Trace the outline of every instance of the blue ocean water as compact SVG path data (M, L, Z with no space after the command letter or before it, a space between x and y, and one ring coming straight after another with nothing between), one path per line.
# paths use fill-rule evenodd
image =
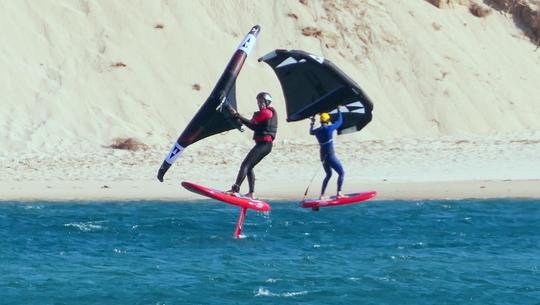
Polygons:
M459 201L369 201L363 204L323 209L318 212L300 208L294 202L273 202L270 215L249 211L244 226L245 238L234 240L232 236L239 211L236 207L211 201L181 202L4 202L0 204L0 304L270 304L540 304L540 200L463 200Z

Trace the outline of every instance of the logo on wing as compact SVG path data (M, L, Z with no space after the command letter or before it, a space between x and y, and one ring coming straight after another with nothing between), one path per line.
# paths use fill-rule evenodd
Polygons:
M172 147L170 152L166 159L166 162L170 164L173 164L175 161L181 154L184 149L184 147L183 147L176 142L174 146Z

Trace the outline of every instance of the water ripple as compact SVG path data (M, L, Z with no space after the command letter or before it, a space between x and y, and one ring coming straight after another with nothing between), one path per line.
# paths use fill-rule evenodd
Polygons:
M325 209L315 213L298 208L297 203L275 202L269 215L249 212L243 230L245 238L233 239L238 210L213 201L191 202L47 202L7 202L0 205L0 285L2 304L18 305L29 304L248 304L266 302L285 304L425 304L428 299L430 304L536 304L540 298L539 273L540 243L538 237L540 230L540 204L538 200L498 200L424 201L385 201Z

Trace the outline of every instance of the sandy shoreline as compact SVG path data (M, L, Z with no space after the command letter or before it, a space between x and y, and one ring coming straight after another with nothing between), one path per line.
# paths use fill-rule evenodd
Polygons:
M11 183L1 182L0 187L3 191L0 201L32 201L36 200L57 201L84 201L153 200L178 201L205 199L204 197L191 193L182 188L179 184L169 183L165 185L158 185L150 182L132 181L103 182L97 181L87 182L15 182ZM524 181L452 181L430 182L374 182L364 181L365 188L357 191L377 190L378 194L373 200L416 200L461 199L516 198L535 198L540 199L540 180L528 180ZM301 199L305 188L299 187L274 186L269 189L262 190L257 194L261 199L276 200L297 201ZM311 187L317 188L318 184Z
M449 199L472 198L540 198L540 133L514 135L424 138L406 138L398 140L350 141L345 138L336 138L336 153L345 167L346 173L344 191L349 193L375 190L379 193L376 199ZM25 155L12 155L0 158L0 163L4 169L0 175L0 200L181 200L202 198L183 189L179 182L186 180L218 189L228 189L233 182L242 159L252 146L252 140L239 143L201 143L190 147L168 172L162 184L155 177L158 167L167 151L168 147L153 147L147 150L135 151L116 150L104 148L74 152L70 154L47 154L29 153ZM297 200L303 196L306 186L310 185L309 197L317 196L324 175L320 165L317 145L311 141L282 141L275 142L273 152L255 168L257 197L268 199ZM329 184L328 195L335 191L335 174ZM243 182L242 191L247 191L247 182Z

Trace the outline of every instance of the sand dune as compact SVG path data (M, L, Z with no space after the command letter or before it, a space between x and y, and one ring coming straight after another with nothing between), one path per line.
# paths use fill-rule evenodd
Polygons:
M136 188L151 187L154 198L165 192L173 194L179 179L188 179L228 186L250 144L251 133L232 132L196 143L170 171L171 187L155 183L154 173L173 142L206 98L243 35L256 23L262 27L258 45L246 62L236 84L240 112L247 115L256 109L253 97L262 90L273 93L280 118L280 127L275 152L260 165L258 177L266 186L266 195L281 187L275 181L284 181L295 186L284 195L295 193L306 185L313 174L307 168L317 168L317 147L307 133L307 122L286 123L283 98L277 79L271 69L255 59L276 48L301 49L327 57L359 83L375 102L374 120L364 131L338 138L338 149L348 170L351 187L369 188L385 181L408 182L503 180L528 180L536 187L539 177L540 87L540 54L536 46L509 13L497 10L482 18L474 16L466 5L456 5L449 9L440 9L423 0L299 1L91 1L0 1L0 26L3 42L0 51L2 81L0 85L0 160L4 169L0 178L1 197L39 197L40 187L27 187L27 183L36 183L47 191L47 181L54 181L52 188L98 186L127 183ZM106 149L116 138L134 138L148 146L147 150L129 152ZM115 193L114 188L97 188L87 194ZM127 196L125 190L119 190L114 197ZM282 179L299 172L295 180ZM60 192L50 198L63 198Z

